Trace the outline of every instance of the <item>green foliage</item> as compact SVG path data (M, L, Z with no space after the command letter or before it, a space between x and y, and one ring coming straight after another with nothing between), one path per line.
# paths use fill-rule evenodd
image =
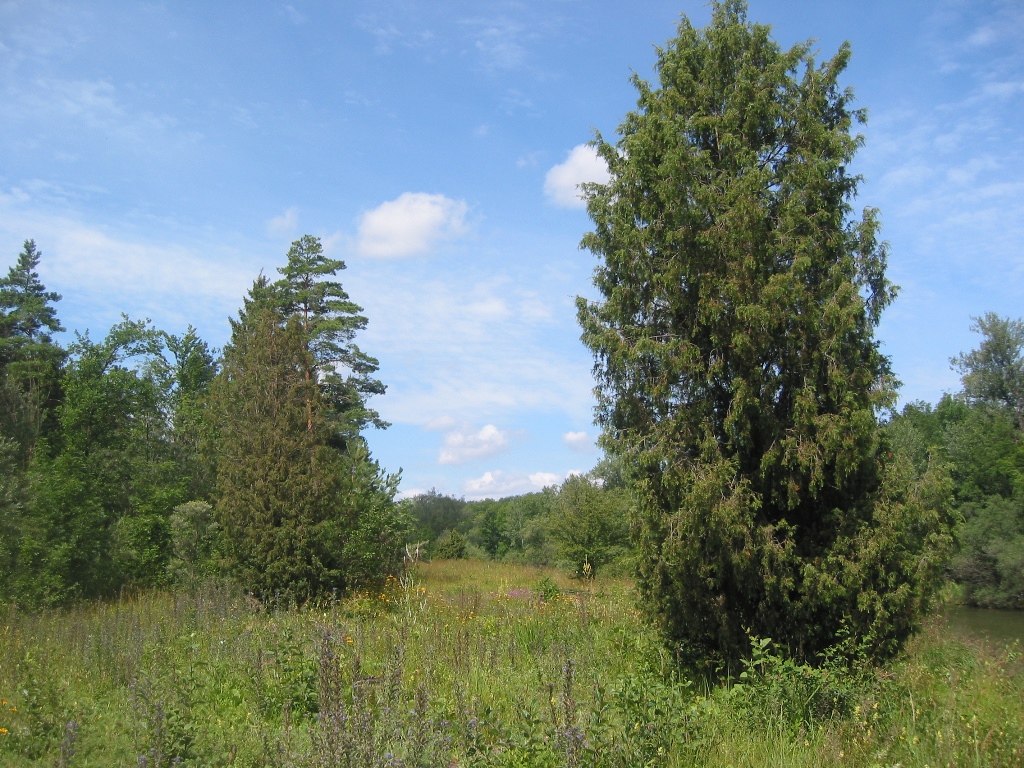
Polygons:
M173 413L167 382L158 374L163 362L162 336L145 322L125 320L112 328L104 342L94 343L86 334L77 337L60 384L65 397L56 412L56 427L50 441L36 452L29 474L29 494L20 523L17 573L11 595L26 604L52 604L80 597L106 595L123 586L141 586L163 582L171 547L167 519L173 506L183 502L188 476L178 461L169 415Z
M751 654L743 661L738 683L729 691L757 721L757 725L767 730L783 729L794 736L834 720L848 717L871 684L871 675L857 649L847 649L840 645L826 650L817 666L799 664L776 649L770 638L751 638Z
M447 530L438 537L431 548L431 556L435 559L462 559L466 557L467 541L465 537L456 530Z
M963 390L955 396L945 395L934 409L925 403L911 403L885 427L894 451L920 468L929 463L946 463L952 486L952 495L962 520L957 532L960 548L948 571L960 586L962 598L969 605L1000 608L1024 608L1024 437L1020 425L1018 391L1023 368L1024 324L989 313L975 320L973 329L983 335L979 347L950 361L963 375Z
M14 440L0 435L0 603L4 596L10 593L16 574L21 533L21 521L24 493L24 476L18 469L18 447Z
M682 676L648 623L633 610L631 583L599 577L594 583L570 583L557 573L493 562L445 561L417 565L417 582L300 608L267 607L216 582L192 591L151 590L126 599L78 605L66 610L8 615L0 648L0 765L220 766L536 766L606 768L717 766L1019 765L1024 754L1024 681L1018 647L1000 648L962 636L956 627L935 619L899 659L881 670L831 656L815 667L797 664L766 640L757 640L748 661L732 671L735 684ZM555 587L547 601L533 599L541 574ZM75 758L66 757L70 732Z
M1017 494L1010 498L993 496L982 502L967 503L962 509L964 520L959 532L961 550L951 564L951 575L963 588L963 599L967 604L982 607L1024 610L1024 498Z
M62 298L59 294L47 291L36 272L41 256L33 240L26 240L17 262L0 282L0 434L18 440L24 464L31 458L36 441L52 426L48 419L60 399L59 379L65 353L53 340L51 334L65 330L58 321L54 304Z
M295 319L285 319L273 305L258 300L258 291L265 284L257 283L238 322L233 320L231 341L224 351L222 372L214 385L213 402L218 434L217 519L225 538L225 550L243 583L262 595L290 589L300 599L327 589L345 587L340 555L345 543L349 511L337 508L343 476L341 456L327 445L326 427L320 416L322 405L317 381L304 376L311 363L301 327Z
M411 501L410 513L413 519L413 528L409 535L415 540L437 541L447 530L468 530L470 523L466 510L467 505L464 500L441 494L433 489L426 493L415 496Z
M208 397L212 383L218 371L218 366L206 342L200 339L195 329L189 326L183 336L179 337L165 333L161 334L168 354L154 361L155 372L160 378L167 393L165 413L169 413L173 436L172 452L180 474L187 485L186 495L193 499L210 497L215 479L215 451L209 450L210 424L207 415Z
M277 304L284 316L297 318L311 361L305 372L308 378L316 371L322 397L330 407L328 412L339 436L356 437L367 424L382 428L388 426L366 402L369 395L385 393L385 385L370 376L378 369L378 361L360 350L354 342L355 334L367 326L367 318L359 314L363 309L352 301L339 282L328 279L346 267L343 261L325 257L319 238L307 235L292 243L287 255L288 264L278 270L284 278L270 286Z
M1019 429L1015 426L1013 414L1006 409L994 408L985 404L977 404L970 408L962 420L947 427L943 434L943 448L952 468L958 502L978 502L990 496L1011 497L1017 489L1024 491L1024 447Z
M480 545L486 552L492 558L504 553L507 549L507 541L505 533L505 514L504 505L490 500L478 503L477 536Z
M680 654L691 662L738 659L747 651L747 630L774 638L799 659L813 660L842 626L872 641L877 655L892 655L916 627L949 544L947 511L929 506L943 495L900 485L907 473L888 470L875 414L893 400L889 363L872 335L883 310L894 297L875 210L854 219L851 205L859 180L846 170L862 140L849 131L864 115L850 107L852 95L837 84L851 54L845 44L832 59L816 64L810 42L782 52L766 26L748 23L744 1L714 2L711 26L699 31L683 18L676 38L659 51L657 87L635 78L639 108L625 117L615 146L598 135L594 143L610 169L611 181L586 187L593 228L582 244L603 259L593 278L603 301L577 301L584 342L595 352L599 419L606 448L628 465L638 507L634 518L643 601Z
M555 599L561 595L561 590L555 581L548 576L540 578L536 586L536 591L540 599L545 602L549 602Z
M1021 415L1024 410L1024 322L1001 317L990 311L983 317L975 318L971 329L984 337L978 349L952 358L951 363L962 375L963 393L968 401L1004 407L1012 414L1018 427L1024 426Z
M214 518L213 509L210 504L202 501L193 501L176 506L169 518L172 554L168 567L170 575L178 581L187 585L193 585L203 577L215 574L218 568L217 557L217 547L219 540L219 527Z
M468 502L462 499L440 494L435 490L411 498L410 513L414 521L409 541L432 541L431 553L439 540L448 531L456 531L466 539L466 556L499 559L510 562L540 565L553 565L556 559L555 546L549 534L549 520L557 499L557 488L553 487L538 492L503 498Z
M628 495L622 490L605 490L595 482L584 476L576 475L568 478L561 486L549 523L551 535L557 544L560 557L567 561L576 575L589 578L624 552L628 541L628 529L627 520L629 508Z

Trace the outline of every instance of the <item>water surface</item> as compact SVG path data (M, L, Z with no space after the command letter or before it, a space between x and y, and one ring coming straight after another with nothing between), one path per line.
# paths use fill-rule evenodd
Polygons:
M946 618L950 629L975 637L982 638L1001 645L1017 640L1024 646L1024 611L1017 611L975 608L964 606L957 606L946 610Z

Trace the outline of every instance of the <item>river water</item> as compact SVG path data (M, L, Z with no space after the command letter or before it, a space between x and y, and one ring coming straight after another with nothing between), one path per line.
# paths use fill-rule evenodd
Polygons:
M958 606L946 610L946 619L951 630L963 633L973 637L984 638L1000 646L1018 640L1024 647L1024 611L1016 611L974 608L963 606Z

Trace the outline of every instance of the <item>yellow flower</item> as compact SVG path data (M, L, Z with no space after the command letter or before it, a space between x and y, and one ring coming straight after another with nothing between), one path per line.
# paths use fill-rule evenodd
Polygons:
M5 728L0 727L0 735L7 734L8 732L9 731Z

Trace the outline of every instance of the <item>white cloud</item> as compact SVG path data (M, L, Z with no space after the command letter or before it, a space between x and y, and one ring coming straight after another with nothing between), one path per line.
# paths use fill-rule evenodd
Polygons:
M425 429L431 431L441 431L449 429L455 426L455 420L450 416L446 415L442 415L428 421L424 426Z
M571 449L575 451L588 451L592 449L594 444L592 439L586 431L573 432L571 431L564 434L562 439L564 444Z
M517 168L535 167L543 155L542 151L531 151L523 153L517 160L516 163Z
M599 157L593 147L586 145L578 145L572 149L564 162L553 167L546 173L544 191L549 200L559 206L571 208L582 208L586 205L580 194L579 185L588 182L606 183L610 178L605 160Z
M533 486L541 488L559 484L562 479L559 475L547 472L536 472L528 475L528 479Z
M298 222L298 207L288 207L281 215L274 217L267 221L266 226L267 234L272 237L284 236L292 234L296 229Z
M465 220L468 206L465 202L451 199L442 194L412 193L408 192L365 213L360 221L358 233L358 249L363 255L382 258L409 256L428 251L439 242L463 235L468 230Z
M508 436L492 424L487 424L478 431L464 430L453 431L446 434L443 446L439 454L438 463L443 465L448 464L462 464L472 460L493 456L502 451L508 446Z
M475 44L476 49L481 56L486 66L497 69L513 69L523 64L526 54L524 47L514 39L518 29L515 25L504 24L499 26L492 26L482 30Z
M559 475L548 472L537 472L528 474L508 473L498 470L484 472L481 477L468 479L463 486L464 495L470 499L496 498L539 491L546 487L559 484L563 478Z
M996 29L989 25L985 25L978 28L969 36L967 41L969 45L981 47L986 46L997 40L998 36Z
M202 135L195 131L184 129L179 119L167 114L156 113L134 106L124 93L107 80L80 80L49 78L37 78L18 83L6 92L8 116L32 120L51 129L57 129L66 136L73 135L79 138L98 135L108 142L115 142L119 151L129 149L151 155L165 155L171 151L194 145L202 141Z
M399 491L394 498L398 501L412 498L426 493L429 491L424 488L412 488Z

